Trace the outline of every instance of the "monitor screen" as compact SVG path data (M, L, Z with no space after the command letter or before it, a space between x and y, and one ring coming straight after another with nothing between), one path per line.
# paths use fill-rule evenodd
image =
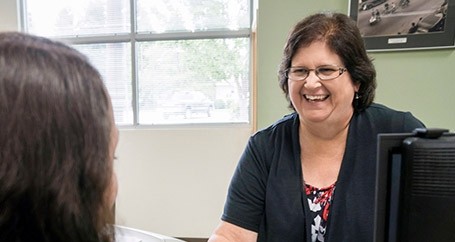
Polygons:
M455 241L455 134L441 131L438 135L414 132L415 133L387 134L379 134L378 139L377 168L374 224L374 242L422 241Z

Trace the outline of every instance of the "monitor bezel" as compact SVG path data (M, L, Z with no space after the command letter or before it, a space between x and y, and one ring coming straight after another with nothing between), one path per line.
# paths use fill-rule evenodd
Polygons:
M393 153L397 154L401 153L402 143L404 139L415 136L415 133L385 133L378 135L377 149L376 178L375 195L374 218L374 242L382 242L387 241L387 215L387 209L388 186L387 182L390 175L389 172L391 164L391 156Z

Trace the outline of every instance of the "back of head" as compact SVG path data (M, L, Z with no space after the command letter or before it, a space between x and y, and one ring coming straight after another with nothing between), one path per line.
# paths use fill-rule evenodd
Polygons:
M109 235L101 235L106 226L109 212L104 196L111 179L112 165L109 161L109 148L112 125L112 113L109 98L100 75L79 52L63 44L43 38L16 32L0 33L0 237L2 241L110 241Z
M296 24L291 30L284 48L282 60L279 69L279 79L280 85L289 101L288 92L288 86L286 74L286 70L291 66L292 59L299 48L308 46L314 42L319 41L325 42L329 47L335 53L340 57L351 76L354 83L359 83L360 87L359 91L360 99L357 104L353 104L356 111L360 111L370 105L374 99L376 84L376 72L371 60L367 54L363 40L359 30L354 20L350 19L347 15L339 13L319 13L308 16Z

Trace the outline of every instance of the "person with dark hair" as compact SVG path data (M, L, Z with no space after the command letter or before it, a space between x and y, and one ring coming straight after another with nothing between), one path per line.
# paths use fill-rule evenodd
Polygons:
M372 61L367 54L363 40L354 20L341 13L319 13L307 17L296 24L287 39L278 73L279 84L285 95L293 112L266 128L255 133L249 140L231 181L221 221L210 238L210 242L232 241L241 242L259 241L264 242L303 241L373 241L374 198L376 164L377 137L379 133L411 132L416 128L424 127L423 123L408 112L397 111L374 102L376 83L376 72Z
M418 25L414 22L413 23L412 21L411 26L408 31L408 33L416 33L418 29Z
M115 125L112 106L110 98L99 73L89 62L86 57L67 45L45 38L17 32L2 32L0 36L0 235L0 241L19 242L114 242L114 228L110 224L113 220L113 206L117 190L117 181L113 167L114 154L118 139L118 130Z

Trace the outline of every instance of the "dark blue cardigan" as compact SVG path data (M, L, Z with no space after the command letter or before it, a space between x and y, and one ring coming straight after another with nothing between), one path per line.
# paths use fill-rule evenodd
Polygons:
M293 113L285 117L269 127L254 134L250 139L233 176L229 189L222 220L258 233L258 241L277 242L311 241L311 217L304 214L309 214L309 208L303 185L303 179L301 170L299 136L299 121L297 113ZM397 133L410 132L419 127L424 127L423 123L414 117L408 112L399 112L378 104L373 104L364 111L353 115L350 124L346 148L339 174L329 217L328 225L325 239L330 242L351 241L357 241L368 242L373 240L373 221L377 139L377 133Z

